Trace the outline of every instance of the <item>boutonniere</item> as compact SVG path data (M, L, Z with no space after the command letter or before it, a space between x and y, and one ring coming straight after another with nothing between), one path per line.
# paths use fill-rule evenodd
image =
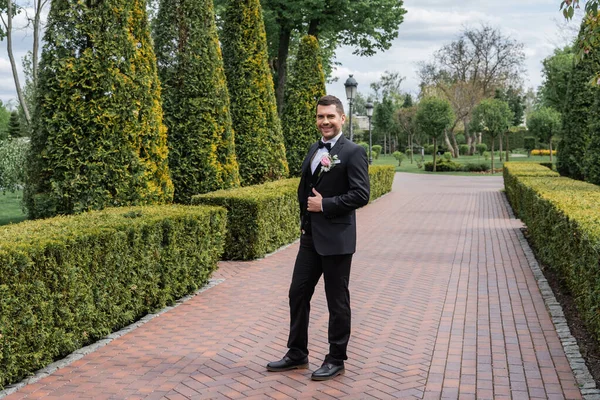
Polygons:
M338 155L331 156L328 152L327 154L326 153L322 158L320 164L321 162L321 169L319 173L320 176L323 172L328 172L338 164L342 161L338 159Z

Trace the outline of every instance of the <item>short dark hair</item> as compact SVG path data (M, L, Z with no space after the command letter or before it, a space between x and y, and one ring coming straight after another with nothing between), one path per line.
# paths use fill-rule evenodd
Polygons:
M318 100L317 107L320 105L323 106L335 105L337 110L340 115L344 115L344 108L342 103L340 99L334 96L330 95L325 95Z

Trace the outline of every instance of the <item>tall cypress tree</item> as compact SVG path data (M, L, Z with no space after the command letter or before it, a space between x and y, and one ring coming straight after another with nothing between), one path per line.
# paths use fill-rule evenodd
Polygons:
M315 110L318 99L326 94L324 75L319 54L319 45L317 39L313 36L304 36L300 43L296 60L291 69L286 87L285 102L282 118L282 124L284 135L287 159L291 176L300 176L302 162L311 144L315 142L320 136L315 122Z
M584 160L590 139L590 128L591 116L595 117L591 109L598 89L589 83L594 75L599 60L597 51L592 51L574 65L570 76L565 103L565 108L562 112L562 138L557 156L557 169L561 175L581 180L585 179ZM583 35L584 22L579 34Z
M162 122L162 111L155 57L149 32L145 0L53 0L48 18L40 67L33 131L28 166L28 179L25 195L29 216L35 218L114 206L138 204L165 203L172 200L173 186L169 176L166 128Z
M162 84L165 122L168 128L169 165L175 189L175 202L188 203L192 195L231 187L239 185L239 172L235 154L234 135L230 113L230 105L221 52L218 40L212 0L161 0L154 33L159 76Z
M253 185L282 178L288 176L288 167L280 122L277 112L273 82L269 68L265 29L259 0L230 0L224 13L222 38L225 69L231 101L232 120L234 124L236 153L238 160L242 185Z
M600 185L600 121L597 119L600 112L600 91L595 87L594 94L594 102L590 109L589 138L583 159L583 168L585 180L596 185Z

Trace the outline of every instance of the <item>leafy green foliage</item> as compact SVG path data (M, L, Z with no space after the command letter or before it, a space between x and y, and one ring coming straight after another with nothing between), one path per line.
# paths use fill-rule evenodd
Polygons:
M24 185L25 179L25 175L26 155L30 144L26 140L19 138L12 138L0 141L0 191L4 192L8 191L13 192L20 189Z
M169 165L175 190L174 201L181 203L189 203L192 195L239 186L239 171L235 154L234 133L230 112L230 104L222 57L216 30L212 0L161 0L154 26L154 38L159 74L163 91L162 95L165 123L168 129Z
M560 152L557 157L557 169L561 175L581 180L585 179L585 158L591 137L590 123L598 118L592 114L594 98L599 90L597 86L590 85L590 80L597 71L600 52L594 48L588 55L573 66L566 94L562 122ZM583 23L579 33L579 41L584 33L585 22Z
M476 149L477 153L481 156L483 155L483 153L487 151L488 147L485 143L481 143L476 145Z
M4 140L4 139L8 138L9 134L8 129L9 121L11 116L11 112L8 111L1 100L0 101L0 140Z
M229 2L223 17L223 31L222 35L223 55L231 102L231 113L234 127L236 132L235 137L236 153L239 165L242 186L254 185L283 178L288 175L288 165L286 160L284 142L277 110L272 78L269 70L266 37L259 0L241 0Z
M393 157L398 161L398 166L401 166L402 161L406 159L407 157L408 156L399 151L396 151L392 153Z
M375 152L375 159L378 159L380 154L381 154L382 150L382 146L380 145L372 145L372 151Z
M566 47L562 49L555 49L553 54L547 57L542 61L543 67L542 69L543 81L538 91L539 103L544 106L551 107L561 112L564 110L569 81L573 69L574 61L574 53L572 47Z
M317 101L326 94L324 77L319 54L319 45L317 39L313 36L306 36L302 38L296 59L292 67L286 87L285 102L282 117L282 126L285 143L287 159L291 176L300 176L302 163L311 144L319 139L320 134L316 126L315 112Z
M593 115L589 118L590 122L589 129L590 137L583 161L583 168L586 181L600 186L600 122L598 119L598 114L600 111L600 91L596 90L594 103L590 110Z
M369 166L370 192L370 202L374 200L391 191L395 174L395 167L392 165L382 165L380 166Z
M496 93L494 97L500 100L502 100L508 103L509 107L513 114L513 118L511 122L511 126L519 126L523 122L523 118L525 113L525 97L522 93L522 89L517 89L511 86L507 87L509 88L503 89L496 89Z
M139 208L114 208L72 216L25 222L0 228L0 363L0 387L18 381L38 369L132 322L148 313L173 303L182 296L193 292L206 283L215 269L224 245L226 218L224 209L213 207L160 206Z
M507 102L497 99L484 99L474 108L471 123L471 130L477 132L484 132L492 138L491 144L492 158L491 163L492 173L494 170L494 156L495 138L508 130L513 120L514 116Z
M524 138L524 149L529 153L534 149L536 148L536 138L534 137L529 136Z
M28 175L25 193L25 202L30 217L37 218L115 206L169 203L173 195L173 186L169 176L166 128L163 124L159 82L156 71L156 62L149 32L144 0L109 0L93 3L70 0L53 0L45 32L45 42L40 68L30 155L28 159Z

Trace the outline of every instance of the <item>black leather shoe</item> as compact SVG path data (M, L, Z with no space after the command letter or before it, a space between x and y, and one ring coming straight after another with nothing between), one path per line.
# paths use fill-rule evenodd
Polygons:
M267 366L267 370L274 372L286 371L296 369L304 369L308 368L308 358L306 357L300 360L291 360L288 356L284 356L281 360L268 363Z
M325 362L320 368L313 372L311 379L317 381L323 381L331 379L339 375L344 373L345 369L343 364L339 365L329 363Z

